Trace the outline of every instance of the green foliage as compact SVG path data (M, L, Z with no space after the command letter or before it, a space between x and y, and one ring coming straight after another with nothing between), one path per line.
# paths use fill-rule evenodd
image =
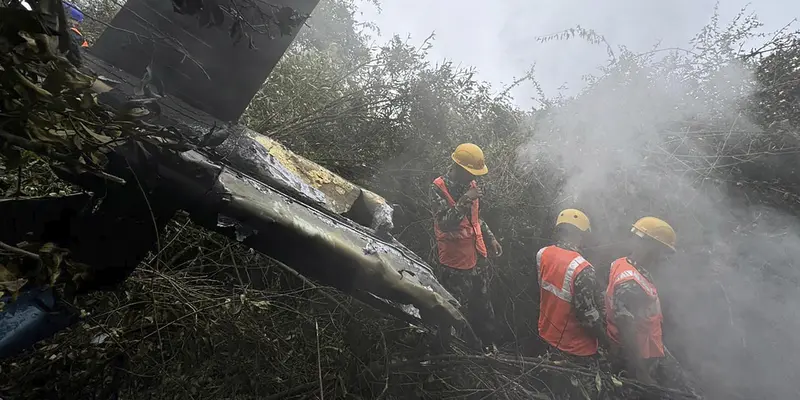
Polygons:
M418 48L397 37L372 49L371 27L356 25L354 0L324 0L252 103L247 114L248 124L311 159L383 195L396 205L394 235L435 266L435 246L427 192L432 179L447 170L451 150L462 141L480 144L487 156L490 174L479 183L486 189L482 215L504 243L505 256L493 262L493 297L509 351L531 356L546 349L536 335L538 303L533 254L549 241L553 217L560 208L576 206L589 212L597 235L585 253L603 276L609 262L623 253L630 222L652 213L668 219L678 230L680 251L672 261L677 267L658 275L667 313L667 343L673 353L719 398L791 397L785 384L797 367L790 344L796 322L776 315L794 315L787 294L796 289L797 275L789 268L794 260L791 216L798 215L796 164L798 117L798 36L785 31L766 38L755 33L761 23L744 12L726 26L715 17L684 49L657 49L643 53L610 46L599 33L579 27L540 39L544 41L580 38L607 48L610 60L576 97L542 98L542 110L521 111L507 95L476 79L474 70L447 63L433 65L426 59L433 37ZM381 319L347 300L335 296L339 304L315 290L290 291L298 282L272 282L274 265L214 236L174 227L161 243L172 243L129 282L130 287L109 297L98 296L96 310L104 318L88 322L78 334L64 335L53 344L84 340L74 348L87 349L89 337L102 331L121 341L105 346L99 366L68 351L42 350L41 357L57 356L59 386L71 377L65 370L79 371L80 379L69 386L74 394L98 379L87 371L103 368L122 354L137 367L123 381L130 393L165 391L164 397L188 391L203 395L261 395L287 389L300 397L318 390L318 371L307 367L319 363L326 372L321 381L327 398L357 393L368 398L407 394L387 385L386 372L374 366L425 356L422 336ZM432 362L450 375L417 366L391 375L402 388L413 387L417 396L433 398L501 390L508 396L534 397L535 383L495 373L510 367L501 362L489 370L470 358ZM235 274L262 272L269 282L252 294L240 287ZM742 45L760 37L766 39L764 47L742 51ZM14 376L26 376L34 367L21 365ZM257 296L252 308L236 298ZM223 307L226 298L236 305L234 314ZM552 389L561 394L573 379ZM759 290L759 298L748 298L753 286ZM285 339L295 334L305 346ZM753 364L753 371L735 366ZM206 281L208 274L224 278Z
M2 52L0 86L3 98L0 135L0 146L7 170L17 168L22 160L21 151L26 150L46 159L50 163L64 167L75 173L89 172L111 181L122 182L119 179L102 172L107 162L106 154L115 146L129 139L149 141L162 146L175 146L181 148L180 138L171 130L146 124L141 119L159 110L157 106L145 100L131 101L118 111L112 111L97 104L94 87L98 86L95 79L80 72L63 57L54 53L50 38L43 35L32 36L24 31L0 36L0 48ZM28 18L35 18L31 12Z
M54 39L41 33L33 34L13 30L4 30L0 38L0 94L2 101L0 108L0 152L3 174L0 182L6 195L13 197L25 195L62 195L75 190L69 186L55 180L51 170L55 168L64 173L94 175L115 184L125 181L104 171L108 161L106 156L115 146L130 140L146 141L161 146L173 146L180 149L186 149L172 130L147 124L141 118L159 110L148 101L132 101L116 112L97 104L95 90L97 83L95 79L78 71L72 64L54 50ZM66 250L57 247L50 243L34 243L8 244L0 242L3 251L0 255L0 294L8 292L14 295L25 283L33 286L65 284L73 288L87 271L86 267L69 261ZM37 21L37 13L26 12L14 23L22 25L28 20Z
M755 32L762 24L744 10L726 26L716 16L684 49L660 49L638 54L624 47L613 49L599 33L579 27L545 37L541 41L581 38L607 48L610 60L575 98L542 99L543 109L532 113L517 109L510 100L474 78L473 71L448 64L432 65L425 60L429 42L416 49L397 37L373 51L358 69L332 45L325 48L297 44L303 52L288 54L250 108L250 125L263 133L273 135L297 151L369 187L397 204L395 235L435 265L435 257L427 190L432 179L446 170L451 150L461 141L480 144L486 152L491 174L480 183L485 187L484 216L505 243L506 255L494 263L494 299L511 341L523 352L538 352L544 347L536 338L537 289L533 272L535 250L548 242L553 215L562 207L579 206L595 216L597 240L586 253L603 274L607 265L626 250L621 246L630 223L640 216L656 213L675 224L685 247L675 263L710 266L699 273L680 269L663 277L667 305L685 314L685 321L668 321L671 335L689 339L669 344L717 393L779 393L786 388L769 387L736 370L690 357L689 352L715 358L726 353L726 366L740 362L750 351L727 351L743 335L758 335L756 326L743 319L734 324L737 331L711 344L690 334L694 322L736 306L734 318L743 318L746 308L737 297L678 282L693 279L723 288L738 287L744 282L765 285L758 274L726 273L708 251L721 250L720 243L738 243L741 249L765 245L753 236L732 236L727 233L764 211L754 206L768 205L796 214L794 187L798 182L784 166L798 149L795 104L796 41L788 30L767 36ZM735 269L746 268L753 255L720 254ZM742 45L760 39L768 42L762 49L744 50ZM693 312L689 300L709 305ZM730 375L737 376L736 382L721 383ZM788 262L772 255L769 263Z
M109 398L112 392L126 398L174 399L261 398L272 399L321 397L332 398L438 399L447 396L484 396L493 391L513 398L542 398L551 392L594 395L599 391L623 396L651 392L635 382L564 362L535 358L488 357L468 354L459 346L455 354L431 354L435 338L422 329L379 315L376 311L332 289L305 281L283 266L249 250L234 241L206 232L179 217L169 225L159 252L148 259L118 290L81 297L75 305L81 310L82 320L77 326L36 347L35 351L0 363L6 379L0 382L0 394L17 399L66 398Z
M797 83L800 78L800 37L791 36L772 43L766 55L762 55L766 48L757 50L760 57L756 71L757 81L765 83L754 96L753 112L759 123L772 129L788 134L800 127L800 93L797 88Z
M88 110L96 106L95 99L89 89L93 81L69 66L64 59L43 60L40 54L44 51L31 36L21 31L19 38L2 38L0 44L4 52L3 73L4 125L3 133L5 140L12 140L8 134L36 144L47 153L53 152L65 155L75 155L79 162L93 168L101 168L106 162L101 148L119 134L100 134L90 127L96 126L96 122L67 116L74 113ZM15 161L19 157L13 156L9 161Z

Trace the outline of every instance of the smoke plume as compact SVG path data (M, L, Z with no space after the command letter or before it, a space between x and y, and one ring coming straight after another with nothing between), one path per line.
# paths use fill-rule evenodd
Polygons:
M536 112L534 138L518 152L524 166L535 171L560 170L564 180L555 202L559 209L574 206L584 209L592 220L597 244L586 252L606 281L609 261L624 256L630 225L638 218L649 215L660 217L671 223L678 233L678 251L667 264L652 268L662 299L665 316L665 341L710 398L798 398L797 384L800 368L800 320L796 317L800 304L797 283L800 276L793 263L800 258L800 225L795 217L761 201L759 191L751 187L738 167L756 159L753 147L762 136L743 106L757 86L749 67L722 56L719 48L695 54L676 52L658 59L623 51L580 95Z

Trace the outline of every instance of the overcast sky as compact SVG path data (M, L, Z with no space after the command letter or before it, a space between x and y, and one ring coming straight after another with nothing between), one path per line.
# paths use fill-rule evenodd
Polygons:
M369 4L361 7L361 19L376 22L383 37L387 38L394 34L410 35L411 43L419 44L432 33L436 34L433 48L430 53L431 61L451 60L462 65L477 67L480 77L500 88L522 75L535 63L537 76L548 96L554 95L563 84L571 91L581 87L581 76L595 71L607 59L604 48L578 40L540 44L535 38L580 25L605 36L612 46L625 45L635 51L647 51L660 41L662 47L683 47L711 18L716 0L682 0L660 1L625 0L600 1L594 0L564 0L558 1L528 0L381 0L382 13ZM745 0L720 0L721 23L725 26L743 7L748 6L748 12L755 12L764 24L763 31L776 31L800 15L800 0L758 0L751 3ZM534 93L529 88L513 92L521 105L530 106L535 103L527 99Z

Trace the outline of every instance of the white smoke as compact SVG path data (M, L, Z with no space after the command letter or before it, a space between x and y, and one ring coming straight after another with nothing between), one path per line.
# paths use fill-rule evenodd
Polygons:
M668 320L665 338L669 345L681 350L678 355L703 382L702 387L712 396L740 396L744 398L799 398L795 383L800 376L800 329L798 287L800 273L792 263L800 258L800 225L795 217L753 202L725 180L739 163L750 160L746 147L761 135L740 107L756 88L752 72L743 64L721 57L707 57L713 49L699 54L678 51L660 59L625 52L578 96L537 113L534 138L518 152L524 167L539 171L561 169L564 179L559 198L561 205L582 207L589 215L601 242L623 238L632 222L645 215L659 216L672 223L678 233L679 251L668 266L655 272Z

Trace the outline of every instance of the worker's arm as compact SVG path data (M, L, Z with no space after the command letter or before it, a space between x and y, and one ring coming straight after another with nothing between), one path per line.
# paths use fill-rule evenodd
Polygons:
M645 310L648 299L643 289L636 282L629 281L620 284L614 290L613 312L613 317L621 336L622 348L628 371L634 374L635 378L645 383L654 383L644 359L640 353L636 338L636 321L645 317Z
M597 339L603 347L607 347L608 340L607 339L604 321L604 311L598 288L596 274L593 266L589 265L578 273L574 281L574 297L573 302L575 310L575 315L580 325Z
M461 201L454 206L450 206L449 202L442 191L435 185L431 185L430 196L432 203L432 209L434 213L434 217L438 224L440 229L444 231L453 231L458 230L460 222L467 216L471 209L471 202Z
M489 255L492 256L498 257L502 255L503 251L502 247L492 231L491 231L486 223L480 218L480 223L482 234L484 238L484 242L489 250Z
M496 240L494 234L483 219L480 219L480 225L482 234L484 237L486 242L489 243L492 241Z

